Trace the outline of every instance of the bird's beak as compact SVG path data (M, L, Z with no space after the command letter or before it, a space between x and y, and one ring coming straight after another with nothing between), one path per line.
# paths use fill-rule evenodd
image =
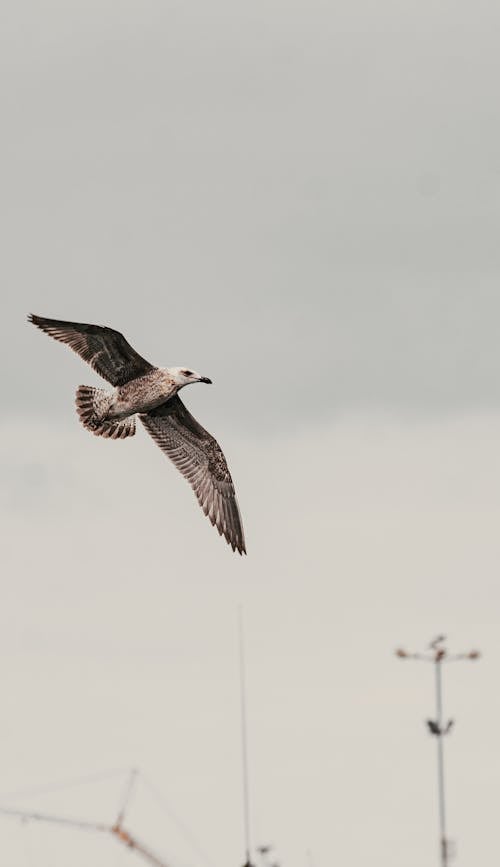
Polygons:
M206 377L200 377L198 381L201 382L208 384L212 384L212 380Z

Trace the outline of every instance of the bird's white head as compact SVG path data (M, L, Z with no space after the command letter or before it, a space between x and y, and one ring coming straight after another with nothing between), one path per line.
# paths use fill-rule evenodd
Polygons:
M170 367L165 369L171 379L179 389L189 384L200 382L211 384L211 380L188 368L182 367Z

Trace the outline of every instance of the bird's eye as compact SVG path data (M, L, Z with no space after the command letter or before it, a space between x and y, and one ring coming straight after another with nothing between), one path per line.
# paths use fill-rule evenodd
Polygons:
M188 377L193 375L193 372L189 370L183 370L182 372L184 376Z

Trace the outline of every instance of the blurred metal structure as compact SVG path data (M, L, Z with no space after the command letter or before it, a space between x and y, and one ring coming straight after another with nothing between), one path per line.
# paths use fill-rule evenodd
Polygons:
M240 698L241 728L242 783L243 789L243 813L244 835L245 861L243 867L254 867L251 861L250 820L249 785L248 756L247 715L246 682L245 649L243 615L241 605L238 609L238 632L239 654Z
M259 854L262 867L280 867L279 863L273 858L271 858L274 848L271 844L262 844L257 847L257 853Z
M395 652L397 657L401 659L410 659L432 663L435 671L435 719L426 720L426 724L431 735L437 737L438 793L439 825L439 843L440 863L441 867L448 867L450 859L453 855L452 842L447 838L446 823L445 779L444 766L444 749L443 738L450 733L455 722L451 719L445 723L443 719L442 684L442 667L444 663L466 660L473 661L479 659L480 654L476 649L463 653L450 654L445 645L446 637L439 634L430 644L426 651L419 653L411 653L402 648L398 648Z
M126 810L130 802L137 776L137 772L134 768L129 775L116 821L113 825L103 823L77 820L38 812L0 807L0 815L21 818L24 822L33 821L62 825L80 830L110 833L122 844L133 850L153 867L171 867L169 865L123 827Z
M241 743L242 775L243 803L243 818L245 861L242 867L258 867L252 859L252 852L261 867L280 867L278 861L271 857L274 847L270 844L262 844L253 848L251 843L250 814L249 772L248 751L247 699L246 690L245 638L244 629L243 610L241 604L238 608L238 638L239 660L240 699Z

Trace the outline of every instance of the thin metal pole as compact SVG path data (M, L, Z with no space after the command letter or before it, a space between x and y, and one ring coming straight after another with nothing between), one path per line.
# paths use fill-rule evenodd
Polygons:
M430 734L437 737L437 750L438 770L437 781L438 785L439 843L440 867L448 867L452 853L446 830L445 785L444 760L444 747L443 740L444 736L449 734L454 724L451 718L445 725L443 717L442 680L442 667L444 663L465 660L474 661L480 659L480 653L475 649L465 653L450 654L445 644L446 639L444 635L438 635L429 645L426 651L414 653L400 647L395 652L397 657L401 659L412 659L435 664L435 688L436 716L435 720L425 720Z
M168 863L162 860L151 850L131 834L122 827L114 826L111 830L112 834L124 845L140 854L146 860L155 867L172 867Z
M437 742L438 770L438 791L439 813L440 837L440 854L442 867L448 867L448 846L446 834L445 784L444 777L444 749L443 736L444 732L443 723L442 696L442 676L441 659L437 656L435 662L436 711L436 720L438 729Z
M138 773L136 769L131 769L128 778L124 792L122 801L116 822L114 827L120 828L122 825L125 817L125 813L132 796Z
M245 668L244 637L242 610L240 605L238 612L239 652L240 674L240 691L241 725L242 765L243 785L243 798L244 830L246 865L250 865L250 854L251 850L250 835L250 827L248 758L247 721Z

